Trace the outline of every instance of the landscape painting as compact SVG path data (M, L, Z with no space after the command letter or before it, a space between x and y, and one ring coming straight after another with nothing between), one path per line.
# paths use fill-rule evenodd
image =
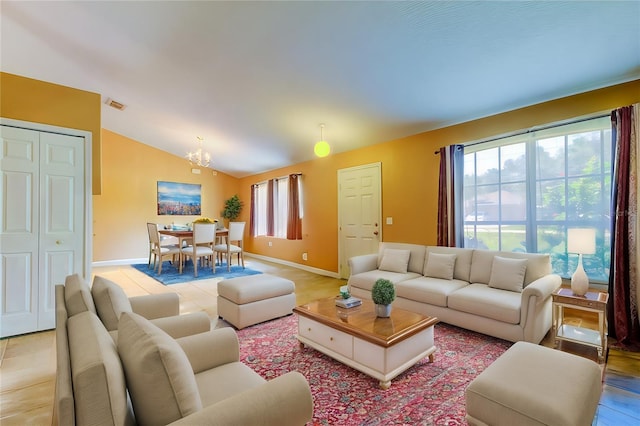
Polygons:
M157 215L192 215L197 216L201 215L201 184L193 184L159 181L157 183Z

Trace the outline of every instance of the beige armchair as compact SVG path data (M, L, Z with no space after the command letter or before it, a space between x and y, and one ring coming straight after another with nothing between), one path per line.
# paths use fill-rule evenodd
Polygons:
M231 328L220 329L175 340L141 316L131 313L122 313L119 324L119 337L117 346L137 423L144 425L182 424L189 425L303 425L312 419L313 402L309 386L303 375L297 372L290 372L268 382L248 367L239 361L239 346L236 334Z
M108 279L98 276L94 277L91 290L84 279L77 274L67 276L62 293L69 317L88 310L97 315L115 340L117 336L117 331L119 316L124 312L135 312L154 322L156 325L175 338L204 332L211 330L211 321L206 313L200 312L180 315L179 295L171 293L141 296L128 298L121 287Z
M295 371L267 382L239 361L239 345L233 329L216 330L184 337L175 340L150 321L132 312L123 312L120 316L120 332L116 343L94 310L88 309L93 302L89 292L64 291L66 286L56 285L56 383L54 413L54 424L65 426L96 424L133 426L137 425L162 425L174 423L192 425L303 425L312 419L313 407L309 387L304 377Z

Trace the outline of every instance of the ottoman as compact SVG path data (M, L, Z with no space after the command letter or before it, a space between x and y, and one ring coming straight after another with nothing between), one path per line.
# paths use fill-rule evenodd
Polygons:
M217 300L218 316L222 318L239 329L265 321L291 314L296 302L294 290L295 286L293 282L284 278L265 274L254 275L223 280L218 283L218 295Z
M561 425L565 426L580 425L591 425L598 405L602 389L602 374L599 366L593 361L574 355L526 342L517 342L469 384L465 394L466 399L467 421L472 425Z

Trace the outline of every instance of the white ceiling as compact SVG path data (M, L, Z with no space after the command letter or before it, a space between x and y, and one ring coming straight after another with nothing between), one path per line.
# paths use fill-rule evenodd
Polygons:
M102 127L179 156L196 147L196 136L204 137L204 148L213 154L212 168L240 177L313 159L313 145L320 137L320 122L325 124L324 137L337 153L574 94L640 78L640 1L545 1L479 2L447 1L397 2L365 1L211 2L204 1L142 2L25 2L1 1L1 67L3 71L94 92L128 105L122 112L102 104Z

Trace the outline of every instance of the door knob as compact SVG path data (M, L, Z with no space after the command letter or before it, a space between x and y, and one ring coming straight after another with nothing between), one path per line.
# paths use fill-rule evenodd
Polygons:
M378 235L380 233L378 231L374 231L373 233L374 235Z
M64 242L61 240L56 240L56 244L59 245L60 245Z

